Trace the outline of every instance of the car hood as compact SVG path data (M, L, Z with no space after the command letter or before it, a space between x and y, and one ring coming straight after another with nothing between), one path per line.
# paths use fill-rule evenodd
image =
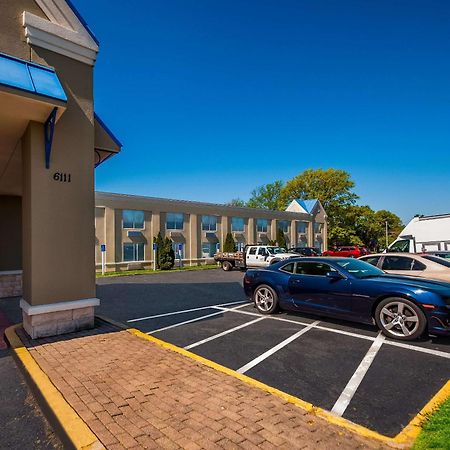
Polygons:
M431 291L438 293L442 295L450 296L450 283L448 282L423 278L407 276L388 274L382 275L365 279L367 281L374 283L391 283L395 285L407 286L416 289L423 289Z

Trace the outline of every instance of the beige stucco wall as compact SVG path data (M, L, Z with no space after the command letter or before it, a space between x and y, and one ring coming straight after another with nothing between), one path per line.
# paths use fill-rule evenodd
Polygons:
M16 196L0 196L0 271L13 271L22 269L22 223L21 198Z
M97 269L100 269L99 246L103 243L107 243L107 270L127 269L128 263L123 261L123 243L134 241L128 237L128 230L123 230L122 219L123 210L134 210L145 211L145 226L141 231L142 237L135 241L145 242L145 258L141 266L147 268L152 267L153 259L152 242L154 237L160 231L163 237L172 238L176 243L180 242L184 244L184 261L191 264L202 262L211 261L211 258L205 258L202 252L202 243L218 241L222 247L227 233L231 228L231 217L242 217L245 223L243 232L234 232L235 241L241 234L245 244L256 243L265 235L267 239L275 239L278 221L285 220L289 223L288 231L285 235L290 246L294 246L298 244L302 235L298 235L296 228L298 222L303 221L309 224L305 237L307 246L313 244L313 222L325 220L325 215L319 210L314 215L302 213L281 211L273 211L233 207L215 204L115 194L97 193L96 198L97 211L105 210L105 221L104 228L107 234L101 235L102 231L97 225ZM184 214L183 230L166 230L166 215L171 212ZM202 215L211 215L217 217L217 226L216 231L205 231L201 229ZM267 233L260 233L256 231L256 222L258 218L267 219L268 223ZM207 233L213 233L208 240ZM322 237L326 242L326 235Z
M0 52L1 52L24 59L32 60L32 50L26 41L22 24L22 15L24 10L46 19L48 19L43 12L38 6L34 0L19 0L9 1L3 0L0 5Z
M33 0L2 1L0 17L0 52L54 67L68 98L66 110L55 127L50 169L45 168L44 153L43 124L30 122L22 139L23 197L22 205L23 215L23 279L24 299L31 305L36 305L95 297L94 253L95 245L94 222L94 172L93 67L62 55L37 47L30 47L26 42L22 20L23 10L47 18ZM53 176L56 171L72 175L70 183L62 183L54 180Z

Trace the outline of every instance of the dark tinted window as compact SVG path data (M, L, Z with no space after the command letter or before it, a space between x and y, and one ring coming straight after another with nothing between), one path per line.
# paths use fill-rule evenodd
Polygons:
M372 256L374 257L370 257L362 259L363 261L368 263L374 266L377 266L378 262L379 262L380 256Z
M294 263L290 263L281 267L280 270L285 271L283 272L293 273L294 269Z
M382 270L402 270L404 271L408 270L412 270L414 264L414 260L412 258L397 256L386 256L383 263Z
M327 272L334 271L336 270L327 264L311 262L298 262L296 268L296 274L306 275L325 276Z
M259 247L258 254L264 256L265 256L269 253L268 252L265 248L261 247L260 249Z
M433 262L440 264L446 267L450 267L450 262L449 260L445 260L442 258L437 256L429 255L422 255L422 257Z
M424 270L426 269L426 265L419 261L415 260L414 261L412 270Z
M249 251L250 256L251 255L255 255L256 253L257 248L255 247L251 247Z

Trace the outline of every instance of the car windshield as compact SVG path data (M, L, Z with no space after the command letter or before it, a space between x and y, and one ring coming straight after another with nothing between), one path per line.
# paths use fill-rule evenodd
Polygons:
M432 255L422 255L423 258L439 264L450 268L450 261L444 259L440 257Z
M336 264L349 273L357 278L361 279L379 276L384 274L384 272L368 263L360 260L351 259L342 260L336 261Z
M279 247L267 247L268 252L272 254L277 254L286 252L287 251L283 248Z

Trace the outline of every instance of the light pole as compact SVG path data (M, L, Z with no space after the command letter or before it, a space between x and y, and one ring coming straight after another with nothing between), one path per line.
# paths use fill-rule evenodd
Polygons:
M386 250L388 247L388 221L385 221L385 226L386 242Z

